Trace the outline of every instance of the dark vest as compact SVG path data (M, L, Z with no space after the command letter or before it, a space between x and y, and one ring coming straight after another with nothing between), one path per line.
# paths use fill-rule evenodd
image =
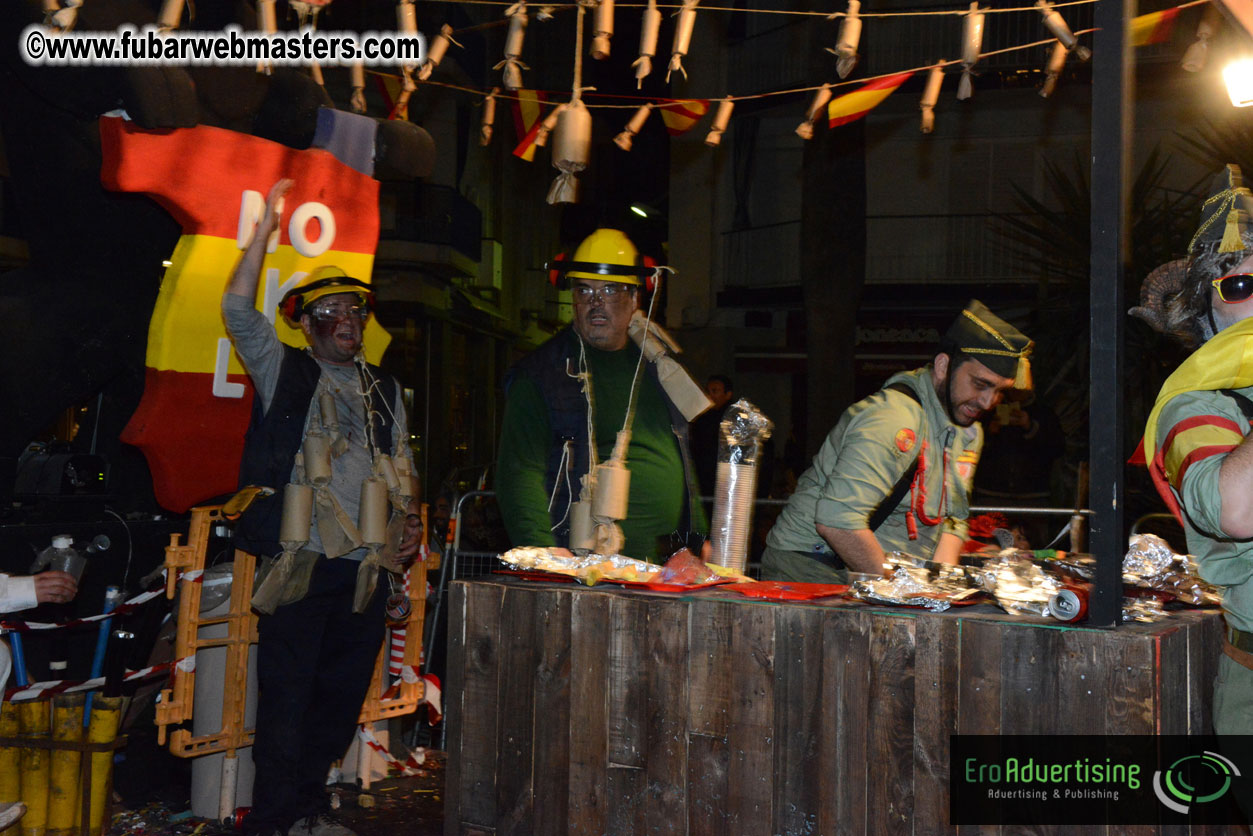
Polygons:
M507 374L505 380L505 393L519 376L525 376L535 382L546 404L550 434L545 476L545 498L551 497L555 486L559 485L551 506L551 522L554 526L563 518L568 501L576 501L581 487L581 477L588 472L590 459L587 441L587 403L576 375L578 371L578 338L570 328L565 328L517 363ZM689 450L688 422L661 388L678 444L684 472L685 500L679 528L690 529L694 517L692 504L700 500ZM567 466L572 497L567 497L565 476L558 478L564 446L571 444L571 455ZM570 526L568 518L552 531L559 546L568 547ZM654 363L645 363L645 380L661 389Z
M250 424L246 434L239 478L240 486L257 485L275 488L274 496L256 499L236 524L235 546L256 555L272 555L281 551L279 538L282 510L282 489L289 481L296 454L302 445L307 415L315 394L321 373L320 364L307 352L285 344L279 377L269 411L262 412L261 397L254 395ZM375 437L382 453L392 453L392 412L380 404L375 410ZM396 384L394 379L371 364L370 370L380 382L381 394L389 408L395 403Z

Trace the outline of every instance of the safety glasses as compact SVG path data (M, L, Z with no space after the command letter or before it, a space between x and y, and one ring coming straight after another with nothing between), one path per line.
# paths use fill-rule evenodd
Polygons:
M368 317L370 312L368 307L362 305L346 303L340 300L334 301L320 301L313 304L310 309L310 313L314 318L327 321L332 321L350 317L355 318L363 323Z
M1253 296L1253 275L1244 273L1225 276L1214 280L1212 284L1217 290L1221 300L1225 303L1231 304L1243 302Z

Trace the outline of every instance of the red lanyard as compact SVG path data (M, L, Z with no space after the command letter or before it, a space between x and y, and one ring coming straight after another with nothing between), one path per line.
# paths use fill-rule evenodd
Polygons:
M910 506L906 513L906 523L909 540L917 540L917 521L921 521L925 526L939 526L944 519L947 500L948 450L946 446L943 455L943 473L940 503L935 517L929 517L925 512L926 496L926 486L925 479L927 442L923 440L919 454L917 471L911 486L911 499Z

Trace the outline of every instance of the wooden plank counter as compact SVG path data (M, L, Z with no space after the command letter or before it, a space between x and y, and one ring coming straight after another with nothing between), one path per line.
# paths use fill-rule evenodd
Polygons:
M760 602L717 588L681 596L599 587L529 582L504 577L452 584L447 698L448 754L445 833L450 834L726 834L894 834L959 832L947 826L949 734L1201 733L1210 730L1209 694L1219 654L1222 621L1216 611L1182 611L1165 621L1104 631L965 608L934 615L924 610L873 606L836 599L813 603ZM962 828L961 833L998 833L998 828ZM1122 828L1110 832L1153 833L1151 828Z

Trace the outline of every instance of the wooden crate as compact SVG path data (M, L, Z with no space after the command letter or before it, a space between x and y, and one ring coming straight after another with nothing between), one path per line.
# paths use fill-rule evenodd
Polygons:
M950 734L1158 734L1206 732L1210 722L1209 694L1219 651L1221 620L1217 612L1183 612L1164 622L1103 631L1005 615L876 608L839 601L809 604L755 602L718 589L679 598L606 588L490 579L453 584L449 617L452 629L446 702L449 734L445 833L454 834L705 834L914 834L960 832L948 826L948 759ZM1109 833L1155 833L1156 829L1119 827ZM961 833L999 833L998 827L962 828Z

